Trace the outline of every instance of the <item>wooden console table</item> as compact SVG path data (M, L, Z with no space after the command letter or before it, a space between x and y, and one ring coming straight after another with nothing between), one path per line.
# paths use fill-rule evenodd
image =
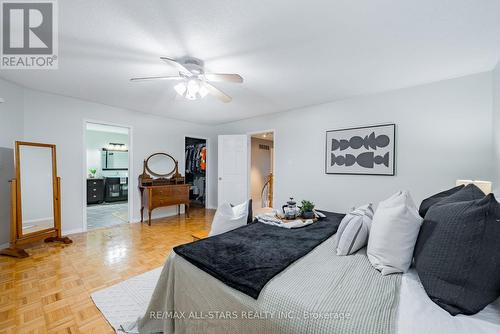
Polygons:
M167 185L159 185L141 186L139 187L141 195L141 222L143 222L144 207L148 209L148 225L151 225L151 214L154 209L162 207L177 205L178 207L178 214L180 214L180 205L185 204L185 213L188 218L189 216L189 194L190 184L169 184Z

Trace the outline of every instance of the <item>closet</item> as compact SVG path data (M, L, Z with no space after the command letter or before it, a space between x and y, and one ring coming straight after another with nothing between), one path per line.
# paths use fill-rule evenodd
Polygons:
M205 207L206 203L206 179L207 157L206 139L186 137L185 140L185 182L190 185L190 203L192 207Z

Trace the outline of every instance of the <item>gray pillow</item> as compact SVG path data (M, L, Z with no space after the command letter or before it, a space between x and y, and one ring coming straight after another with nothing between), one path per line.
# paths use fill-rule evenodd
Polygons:
M370 228L374 212L371 203L353 210L346 215L342 220L336 235L337 243L337 249L336 251L337 255L348 255L354 253L367 245Z
M408 191L400 191L384 201L380 202L373 218L367 249L367 256L372 265L384 275L406 272L409 268L412 260L415 245L419 232L422 220L414 203Z

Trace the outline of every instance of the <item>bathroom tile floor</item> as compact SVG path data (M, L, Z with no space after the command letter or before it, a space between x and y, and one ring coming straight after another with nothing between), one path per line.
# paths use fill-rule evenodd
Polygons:
M87 229L90 230L98 228L108 227L129 222L128 213L128 202L121 202L119 203L112 203L106 204L92 205L87 207Z

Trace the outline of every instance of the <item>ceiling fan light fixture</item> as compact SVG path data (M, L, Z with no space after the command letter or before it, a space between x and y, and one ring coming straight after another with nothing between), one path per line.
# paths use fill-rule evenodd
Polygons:
M179 82L173 87L177 94L189 100L195 100L203 98L210 95L225 103L231 102L232 98L221 90L211 84L211 82L220 82L243 83L243 79L239 74L233 73L205 73L204 68L204 63L199 59L192 57L184 57L179 59L175 59L167 57L159 57L162 61L176 65L179 75L173 76L134 77L129 80L133 82L138 82L156 80L166 80ZM0 98L0 103L2 102Z
M175 91L180 95L184 97L189 100L194 100L205 97L209 93L200 80L194 79L189 79L189 80L181 82L174 86Z

